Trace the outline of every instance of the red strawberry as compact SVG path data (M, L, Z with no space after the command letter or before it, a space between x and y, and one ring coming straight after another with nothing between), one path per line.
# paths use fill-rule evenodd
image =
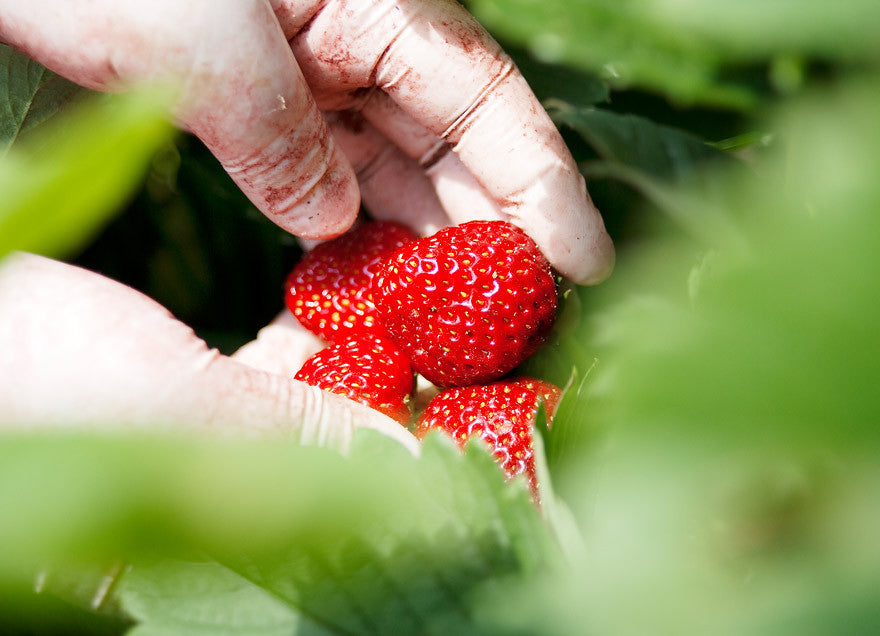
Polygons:
M409 422L410 414L406 400L413 390L413 373L409 362L393 343L380 337L353 337L326 347L308 359L295 375L295 379L359 402L385 414L404 425Z
M391 222L377 221L363 224L336 238L318 245L304 256L289 274L286 284L286 304L301 324L314 333L333 343L357 332L375 335L385 335L383 330L377 323L370 285L370 281L379 264L403 245L415 239L416 235L403 225Z
M543 399L549 422L561 397L561 390L548 382L526 378L515 380L448 389L438 394L429 404L418 420L416 434L420 439L433 429L443 430L450 434L460 447L464 447L471 436L476 435L486 442L492 450L495 458L510 479L524 473L533 496L537 502L537 480L532 442L532 423L537 413L539 401Z
M520 229L501 221L474 221L441 230L432 236L409 243L400 249L380 267L373 281L373 293L379 317L389 336L410 358L414 368L431 382L441 386L462 386L492 381L512 370L543 344L554 321L557 303L555 281L548 262L531 239Z

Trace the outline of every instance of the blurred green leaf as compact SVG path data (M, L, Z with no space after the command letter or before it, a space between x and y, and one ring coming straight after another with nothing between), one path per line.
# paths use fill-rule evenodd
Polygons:
M155 565L139 567L127 575L120 593L126 608L138 625L128 632L128 636L193 636L205 634L220 636L286 636L301 635L318 636L338 633L316 624L264 590L215 562L179 561L166 561Z
M872 174L880 168L874 152L880 139L875 81L789 107L773 127L785 131L780 153L773 164L760 169L764 177L736 177L726 191L725 217L738 223L738 234L715 232L710 240L689 242L670 234L633 258L608 291L627 298L601 318L604 342L613 343L612 365L627 382L617 385L615 421L651 421L687 427L693 435L711 421L715 443L755 443L758 439L797 444L859 445L877 437L874 423L880 404L870 385L880 374L880 345L872 321L876 282L880 276L880 228L875 211L880 193ZM702 199L686 196L677 200L685 215L699 216Z
M581 371L576 368L572 370L570 379L564 388L563 396L559 403L550 428L544 434L548 465L552 475L563 463L583 457L586 446L591 442L595 442L598 431L589 425L588 408L585 388L598 361L594 358L593 365Z
M299 446L290 442L127 437L6 435L0 448L0 507L17 512L0 518L0 542L16 548L0 555L0 575L6 578L28 576L46 563L65 568L122 558L137 568L157 558L182 557L190 560L208 555L250 581L273 598L329 628L348 633L383 633L396 625L427 633L442 631L442 625L465 629L470 621L470 590L501 578L541 570L557 557L553 541L522 483L510 484L483 445L473 443L463 455L445 435L428 436L417 459L395 442L376 433L359 434L348 458L326 449ZM165 624L206 599L151 596L156 577L134 578L124 583L123 603L133 602L132 612L153 626ZM218 615L233 611L229 597L216 597ZM237 616L247 617L250 591L244 590ZM216 585L217 569L207 565L204 586ZM279 613L282 624L295 614Z
M640 116L618 113L590 107L578 107L556 100L549 103L550 114L558 124L575 131L595 152L599 159L582 162L579 169L589 181L614 180L632 189L676 221L682 229L703 240L719 237L730 240L739 235L727 211L719 209L718 199L726 195L710 172L723 168L743 170L743 166L731 156L695 135L671 126L662 125ZM699 202L697 206L692 205L686 198Z
M393 489L382 488L374 494L394 507L381 522L366 525L363 518L352 518L345 538L321 537L309 544L293 544L270 560L230 559L223 563L272 594L338 633L379 634L395 632L428 634L477 633L471 624L473 590L502 578L524 575L548 567L551 537L521 484L511 486L482 444L471 444L463 458L451 440L439 433L425 438L419 463L395 479L408 479L407 491L414 493L403 498ZM373 461L389 461L371 439L362 438L371 448L356 450L355 455Z
M25 133L45 122L57 113L74 98L87 91L53 73L8 45L0 43L0 126L0 158L13 143Z
M149 95L144 92L109 98L101 97L82 104L28 137L27 143L18 144L0 159L0 190L4 195L0 205L0 257L13 250L26 250L52 256L66 255L83 246L121 205L144 176L148 162L159 147L171 137L172 128L167 118L167 99L161 91Z
M722 0L650 0L641 3L644 12L659 22L710 42L728 58L748 61L798 53L805 56L846 61L865 60L880 61L880 43L876 36L880 23L880 5L873 0L840 0L830 3L820 0L743 0L735 3Z
M669 223L651 242L625 254L592 315L591 342L600 362L588 388L592 418L608 433L600 453L600 478L584 461L565 489L585 530L591 573L560 587L581 589L584 595L559 601L554 612L577 605L596 633L635 634L650 630L675 633L772 634L872 633L878 629L880 549L873 539L880 531L875 503L880 487L876 458L880 445L880 398L874 387L880 374L880 342L875 323L877 282L880 278L880 188L870 175L880 169L877 79L845 84L789 105L765 125L783 137L775 152L756 165L754 175L717 173L727 197L713 201L739 229L735 235L685 236ZM548 580L546 589L526 588L540 596L538 625L554 620ZM699 214L701 201L686 190L676 201L685 216ZM555 633L565 633L570 623L559 620ZM626 615L634 604L639 615Z
M875 324L877 287L880 276L880 188L877 183L880 95L877 78L861 78L790 103L760 127L778 132L779 141L752 165L753 172L724 169L702 176L716 185L712 199L703 197L705 183L662 183L665 203L678 211L658 218L651 238L620 252L616 273L604 286L582 293L584 324L561 342L580 368L597 358L578 418L580 425L603 431L598 442L584 448L555 476L584 536L586 551L567 568L485 590L479 619L502 630L518 627L525 633L634 635L648 633L753 635L866 634L880 631L880 544L873 539L880 533L878 462L880 398L874 386L880 374L880 338ZM704 212L726 220L708 232L682 232L682 219L697 219Z
M845 0L834 4L820 0L788 0L732 2L715 0L550 0L538 3L527 0L472 0L468 3L481 21L499 35L530 50L538 59L567 64L597 72L615 88L641 88L661 93L681 105L700 104L747 110L757 104L760 96L754 81L734 80L736 70L763 63L771 67L770 77L762 77L783 94L801 85L800 66L812 59L876 64L880 58L880 45L876 36L880 23L880 6L872 0Z
M711 104L737 108L747 108L755 103L755 94L747 87L723 80L719 74L724 58L706 39L658 19L647 10L652 5L646 0L547 0L539 3L528 0L471 0L468 4L478 18L489 28L503 38L526 47L535 57L546 62L563 63L595 72L615 88L637 86L660 91L679 102Z

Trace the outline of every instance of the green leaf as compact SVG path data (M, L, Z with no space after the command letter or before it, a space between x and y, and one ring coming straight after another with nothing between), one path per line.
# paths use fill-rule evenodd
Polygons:
M559 125L569 127L594 149L599 159L580 163L580 169L587 179L596 180L610 179L625 184L672 218L681 229L700 240L712 244L720 240L728 241L740 236L729 209L721 203L727 192L713 175L722 169L730 172L745 171L741 162L693 134L631 114L621 114L594 108L575 107L555 100L550 105L551 115Z
M712 43L730 59L751 61L795 53L806 56L847 61L880 59L880 44L874 36L880 26L880 5L870 0L840 0L832 4L819 0L776 0L769 2L758 0L745 0L733 3L722 0L653 0L645 3L645 11L657 20Z
M29 578L48 563L62 572L119 558L138 569L164 559L205 560L206 554L290 609L273 613L280 625L301 615L329 630L346 633L386 633L394 627L425 633L467 629L472 616L471 591L499 579L539 571L558 558L553 540L522 483L510 484L483 444L473 443L464 454L443 434L428 436L417 458L394 441L371 431L357 434L348 458L327 449L300 446L288 440L254 441L148 436L46 435L6 434L0 445L0 506L16 513L0 517L0 542L15 549L0 553L0 579ZM151 626L164 626L191 611L200 599L151 596L158 582L133 577L124 582L123 607ZM217 615L247 617L254 588L243 586L238 610L227 596L215 598ZM218 586L218 569L207 565L201 586Z
M875 120L876 80L790 107L774 127L785 132L784 151L761 169L762 178L731 175L722 201L724 218L736 222L736 232L714 231L708 240L686 242L668 233L618 272L613 291L622 298L604 318L601 339L613 344L613 372L628 380L615 386L616 419L641 422L664 421L687 427L693 435L712 419L713 440L739 444L761 439L797 444L818 442L845 446L877 439L871 422L880 407L869 384L880 372L880 354L871 317L875 301L873 283L880 275L880 229L875 212L880 193L872 176L880 167L875 156L880 130ZM699 215L701 200L684 192L687 214ZM833 118L822 113L834 108Z
M338 633L324 628L305 617L277 598L215 562L205 561L166 561L150 566L137 567L127 575L120 591L122 602L138 625L128 632L128 636L192 636L208 634L220 636L321 636Z
M548 565L550 537L522 485L510 486L483 444L472 443L463 457L448 437L438 432L425 438L419 463L406 471L407 487L413 494L401 499L398 491L383 489L382 496L396 502L396 509L387 511L381 523L369 524L353 519L350 531L340 540L322 540L316 544L295 544L270 560L230 559L223 563L273 595L338 633L381 634L390 632L436 634L473 632L471 598L475 589L494 580L534 572ZM352 457L376 455L375 440L364 438ZM386 454L380 460L390 462Z
M0 257L14 250L30 251L52 256L68 255L84 245L120 206L142 178L151 157L171 136L172 128L167 119L167 97L162 93L137 93L123 96L94 98L30 135L26 143L18 144L0 160L0 191L4 192L0 206Z
M682 103L698 103L747 109L755 103L755 96L749 88L723 80L720 71L724 58L711 42L665 21L648 10L650 3L643 0L546 0L540 3L527 0L472 0L469 5L479 20L505 40L524 46L536 57L547 62L566 64L598 73L615 88L638 86L659 91Z
M875 66L880 59L880 46L875 35L880 25L880 9L874 0L844 0L833 4L820 0L789 0L730 2L722 0L551 0L538 3L527 0L470 0L469 5L481 21L502 38L525 47L538 58L548 62L563 63L600 74L615 88L637 87L660 93L683 105L697 104L747 110L760 102L758 90L745 81L732 79L750 66L752 71L761 63L771 67L770 84L783 94L801 87L803 67L812 59L848 64L856 62Z
M692 134L669 126L658 124L648 119L633 114L620 114L595 108L576 107L560 101L553 101L550 105L551 116L557 124L567 126L579 134L596 152L602 160L611 163L618 163L645 174L676 182L687 182L699 170L703 170L713 163L729 160L729 156Z
M544 434L549 468L554 473L565 462L582 456L588 442L595 441L598 431L590 425L589 408L585 386L599 360L594 358L593 364L583 372L579 372L577 368L572 369L570 378L564 389L562 397L557 407L551 427Z
M10 46L0 43L0 114L0 157L4 154L13 143L25 133L45 122L56 114L73 99L87 91L55 74Z

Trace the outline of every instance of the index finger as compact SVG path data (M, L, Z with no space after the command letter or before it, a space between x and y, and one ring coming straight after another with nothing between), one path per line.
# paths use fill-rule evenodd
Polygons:
M491 37L457 2L398 1L394 2L330 2L314 18L303 41L312 53L330 45L325 38L335 38L337 50L342 47L354 85L364 72L414 120L443 139L509 219L532 236L558 271L575 281L587 284L604 280L613 265L614 250L599 213L589 197L582 177L557 129L509 57ZM318 56L302 64L321 64L325 62Z

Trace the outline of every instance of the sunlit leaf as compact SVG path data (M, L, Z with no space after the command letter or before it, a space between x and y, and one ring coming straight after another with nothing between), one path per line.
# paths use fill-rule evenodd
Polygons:
M603 318L604 339L614 343L613 368L625 381L617 384L618 417L626 421L662 421L688 427L694 435L711 421L712 439L745 443L760 439L789 439L791 444L861 443L876 430L869 423L880 409L875 392L867 387L880 373L880 346L872 321L876 280L880 279L880 228L875 211L880 192L868 174L877 169L875 150L880 133L873 114L877 105L872 83L847 90L832 102L840 105L833 118L822 117L830 98L808 102L786 112L784 165L763 169L768 178L734 179L724 203L728 220L737 219L739 233L714 232L711 241L686 243L670 234L636 257L619 274L616 291L628 300L614 304L613 314ZM699 215L700 199L686 198L689 215Z
M96 98L46 125L24 143L17 145L0 160L0 191L4 192L0 205L0 257L13 250L24 250L54 256L68 255L83 246L121 205L143 176L150 158L170 137L172 129L166 114L166 99L161 95L136 94L110 98Z
M602 78L617 88L637 86L659 91L680 102L723 105L727 107L745 108L755 102L751 89L722 79L719 71L724 59L711 41L658 19L647 10L644 0L582 0L575 2L556 0L537 2L526 0L472 0L469 5L481 21L504 38L527 47L537 58L549 62L564 63L601 74Z
M63 569L118 559L134 565L134 571L161 558L210 556L292 610L275 615L283 625L295 619L299 611L322 625L348 633L386 632L397 624L425 633L442 631L441 625L467 627L470 618L469 591L499 578L540 571L556 556L552 538L522 484L510 484L485 447L475 442L464 454L443 434L428 436L417 459L396 442L373 432L356 436L349 458L326 449L299 446L292 442L251 442L149 437L50 436L6 435L0 448L0 506L17 513L0 518L0 541L15 548L0 556L0 578L27 576L48 564ZM175 599L173 593L143 604L156 584L155 578L124 580L123 603L134 602L133 613L151 625L165 624L193 604L211 599ZM216 597L217 613L234 612L229 597ZM239 616L248 616L247 601L254 590L244 585ZM218 570L208 565L202 585L214 586ZM199 575L187 575L196 587Z
M154 565L137 568L127 575L121 594L124 604L137 625L127 636L194 636L208 633L220 636L283 636L306 635L315 636L339 633L324 628L296 611L264 590L215 562L205 561L167 561Z
M568 64L596 72L616 88L642 88L662 93L678 103L716 105L743 110L758 103L758 92L749 82L733 80L731 70L763 63L770 65L770 80L781 93L800 87L800 65L811 59L877 63L880 58L880 46L875 35L880 25L880 10L873 0L847 0L833 4L819 0L800 0L730 2L720 0L551 0L538 3L527 0L472 0L468 3L487 26L507 39L527 47L539 59Z
M766 58L778 54L798 53L805 57L814 56L824 59L840 59L846 61L880 59L880 43L875 36L880 24L880 5L872 0L840 0L832 4L819 0L774 0L770 3L759 0L745 0L738 2L727 2L723 0L649 0L642 3L645 12L664 25L675 25L685 33L694 34L712 43L727 56L734 59L752 60Z

